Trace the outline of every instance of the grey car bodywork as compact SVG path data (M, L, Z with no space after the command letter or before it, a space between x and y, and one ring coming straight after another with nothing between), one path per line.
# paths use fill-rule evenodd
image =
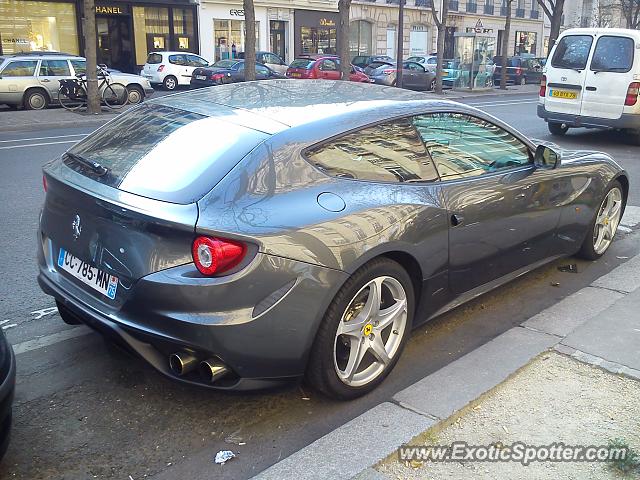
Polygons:
M219 357L234 374L211 387L250 389L303 375L315 334L328 306L349 275L375 257L386 256L400 262L412 276L417 300L415 325L557 257L574 254L579 248L606 188L617 177L628 191L627 174L605 154L590 152L561 152L562 162L555 170L528 166L465 179L428 183L390 183L329 177L304 160L304 149L343 133L393 118L442 111L468 113L485 119L514 133L534 151L537 145L494 118L466 105L432 99L405 90L350 82L277 80L219 86L155 99L137 109L174 109L202 114L205 128L240 132L208 180L207 193L193 192L194 202L170 202L151 199L142 189L136 194L101 184L56 160L44 167L48 188L39 229L39 285L90 326L121 341L163 373L176 379L168 367L167 355L182 349ZM252 249L246 260L226 276L203 278L194 267L190 249L195 233L245 241ZM120 278L119 295L112 301L100 296L57 269L55 261L59 247ZM84 219L82 234L74 241L72 224L76 214ZM454 228L451 223L453 214L465 221ZM180 377L183 381L200 383L196 378ZM211 152L221 147L212 141ZM184 156L193 153L185 145Z
M402 85L403 88L419 90L432 90L435 77L435 73L427 70L425 66L413 61L406 61L403 63L402 76L403 74ZM364 71L370 78L372 83L390 86L396 86L397 74L396 65L391 62L376 62L366 67Z

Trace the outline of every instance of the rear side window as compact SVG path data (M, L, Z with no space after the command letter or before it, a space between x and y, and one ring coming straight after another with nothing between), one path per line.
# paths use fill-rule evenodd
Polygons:
M42 76L70 76L70 69L67 60L42 60L41 63L39 75Z
M1 73L3 76L18 77L22 77L33 76L35 72L37 61L33 60L34 61L13 61L8 64Z
M186 55L179 54L181 55L170 55L169 58L169 62L173 64L184 66L188 66Z
M561 68L583 70L586 66L591 46L593 41L593 37L589 35L569 35L562 38L559 42L555 50L551 63L552 67Z
M97 162L108 171L100 177L84 164L67 155L63 156L65 164L72 169L101 183L131 193L168 202L184 204L194 202L201 198L249 152L265 139L267 135L214 118L210 118L193 112L167 106L150 104L138 107L122 114L108 124L73 147L69 152L91 162Z
M85 74L86 72L86 61L84 60L71 60L71 63L75 72L75 74Z
M161 55L157 53L152 53L148 55L146 62L148 64L158 64L162 63L162 55Z
M308 70L312 68L315 62L313 60L305 59L296 59L290 64L290 68L295 68Z
M606 72L616 72L625 73L631 70L634 56L634 42L630 37L612 36L602 36L597 41L590 67L591 71Z
M397 182L411 182L424 181L429 182L437 180L437 174L425 147L409 119L401 119L369 127L348 134L306 151L307 160L327 174L336 177L374 181Z

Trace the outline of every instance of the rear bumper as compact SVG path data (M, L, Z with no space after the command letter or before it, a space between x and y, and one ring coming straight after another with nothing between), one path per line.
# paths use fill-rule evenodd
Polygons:
M543 104L538 104L537 109L537 116L548 122L559 123L563 123L571 127L601 128L640 129L640 115L628 114L622 114L618 119L612 119L589 117L548 111Z
M132 350L160 372L176 380L221 389L249 390L267 387L304 374L308 354L320 320L338 288L346 278L346 273L305 263L259 253L249 266L237 273L218 278L201 278L192 264L171 268L143 277L133 285L123 305L116 309L102 302L73 279L57 271L41 257L38 281L43 291L62 303L81 322ZM171 353L189 351L201 360L216 357L233 372L214 384L203 383L196 372L180 378L169 369L168 358Z

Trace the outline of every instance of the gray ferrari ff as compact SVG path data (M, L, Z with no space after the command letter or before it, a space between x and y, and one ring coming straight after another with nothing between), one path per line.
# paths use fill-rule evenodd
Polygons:
M610 157L602 153L563 151L531 140L499 120L473 108L401 89L351 82L276 80L226 85L158 98L122 114L44 167L45 202L39 226L39 282L43 290L54 297L65 322L85 324L125 345L162 373L177 380L220 389L254 389L304 377L314 387L330 396L346 399L362 395L381 383L396 364L412 328L455 306L558 257L577 254L597 260L611 244L628 197L629 177Z

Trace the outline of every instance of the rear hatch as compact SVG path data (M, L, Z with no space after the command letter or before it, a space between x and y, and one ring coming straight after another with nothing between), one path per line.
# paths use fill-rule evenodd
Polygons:
M287 77L296 78L310 78L314 64L315 64L315 60L302 58L303 59L296 59L292 62L287 70L286 75Z
M58 265L62 249L88 265L119 278L118 293L111 303L123 301L129 289L137 279L156 271L191 262L191 246L198 217L197 202L251 150L268 136L248 128L189 111L162 105L147 104L123 114L73 147L59 159L44 167L47 190L41 222L44 252L50 263L49 267L58 270L66 280L108 302L107 297Z

